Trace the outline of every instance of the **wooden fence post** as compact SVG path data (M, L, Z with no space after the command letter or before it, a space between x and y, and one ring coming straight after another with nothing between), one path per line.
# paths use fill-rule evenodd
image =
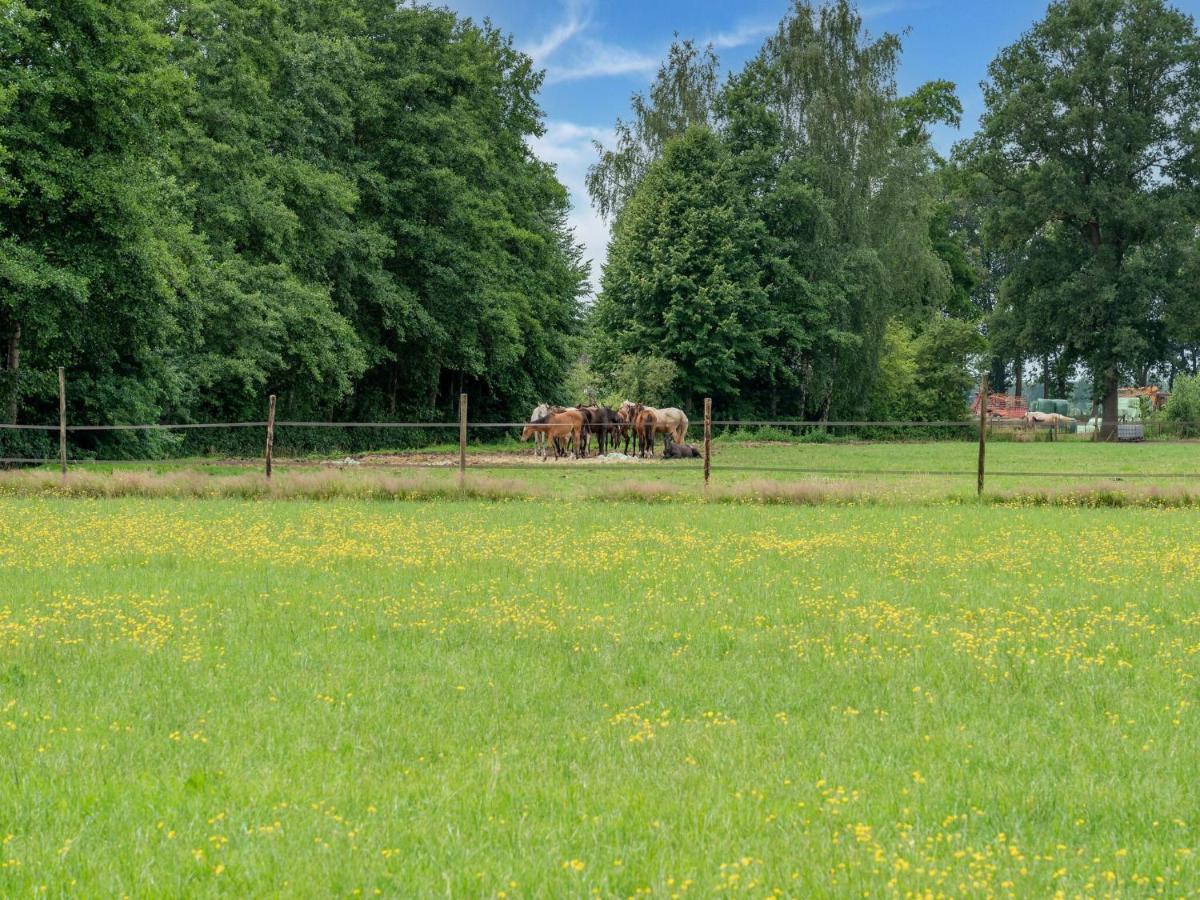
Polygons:
M67 471L67 433L65 379L65 370L61 365L58 369L59 395L59 411L60 415L59 428L59 455L61 474L65 478Z
M459 402L459 489L465 488L467 429L467 413L468 399L466 393L460 393Z
M988 374L985 370L982 376L980 390L980 419L977 487L977 495L981 497L984 489L985 471L985 454L987 427L988 403Z
M704 486L707 491L710 481L711 447L712 403L711 398L705 398L704 403Z
M265 451L265 474L267 479L271 479L273 468L273 449L275 425L276 395L269 395L267 429Z

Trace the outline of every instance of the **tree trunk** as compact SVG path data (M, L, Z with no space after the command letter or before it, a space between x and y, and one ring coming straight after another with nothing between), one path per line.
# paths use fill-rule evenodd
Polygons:
M800 419L807 420L807 412L808 390L812 373L812 366L811 362L806 362L801 365L802 375L800 380L799 399L799 407L798 414Z
M828 421L832 401L833 389L832 379L826 391L819 412L819 421L823 424Z
M1113 369L1108 369L1104 375L1103 418L1100 433L1101 441L1113 441L1117 440L1119 382L1118 373Z
M1008 388L1007 377L1007 373L1005 361L999 357L993 357L991 361L989 377L989 388L991 392L998 393L1006 393Z
M1015 397L1023 397L1023 359L1018 359L1014 361L1014 393Z
M16 425L18 416L20 353L21 327L19 323L14 323L13 328L8 341L6 367L9 382L8 415L8 422Z

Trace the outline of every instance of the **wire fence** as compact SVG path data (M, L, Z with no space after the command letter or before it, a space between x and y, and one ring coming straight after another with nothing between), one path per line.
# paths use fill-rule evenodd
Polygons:
M1076 479L1166 481L1200 480L1200 449L1196 455L1194 471L1096 470L1030 468L986 471L984 450L989 440L1039 441L1097 439L1099 434L1081 435L1060 421L1045 423L983 417L935 421L858 420L817 422L780 419L705 419L690 423L684 438L703 435L703 452L697 460L679 459L667 471L703 467L705 485L714 467L721 472L769 476L863 478L977 478L981 492L985 475L1013 479ZM407 433L414 452L357 452L340 462L353 465L443 469L457 465L461 479L468 471L547 471L548 457L531 448L518 450L503 442L532 427L528 421L469 422L466 397L460 397L459 421L385 422L276 420L271 396L268 419L238 422L77 424L66 421L65 385L62 388L59 424L0 423L0 464L8 466L60 465L64 475L70 465L172 462L171 450L138 456L137 449L105 456L103 444L85 449L70 439L114 433L153 435L248 431L261 433L259 438L247 434L241 444L258 440L268 479L273 465L304 466L338 464L337 460L310 457L304 452L305 442L290 442L289 437L304 431ZM740 438L751 444L782 438L801 443L822 443L834 441L978 440L978 467L966 469L958 459L922 466L881 464L877 466L754 463L738 458L713 463L713 439L721 449ZM563 465L555 449L555 471L650 473L646 458L628 454L627 425L598 424L579 434L568 463L597 462L597 458L579 459L584 437L594 446L600 436L623 448L605 455L602 465ZM1154 421L1121 425L1135 439L1187 439L1200 434L1200 423ZM58 437L58 455L51 455L49 441L29 452L4 453L3 434L23 432ZM187 455L189 465L245 465L258 455L213 452L206 458ZM457 445L457 453L445 451L446 445Z

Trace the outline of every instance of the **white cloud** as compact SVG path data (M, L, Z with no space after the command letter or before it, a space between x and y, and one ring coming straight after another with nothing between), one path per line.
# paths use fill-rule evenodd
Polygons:
M547 121L545 136L530 141L530 147L539 158L556 166L559 179L569 190L572 202L572 209L569 221L574 230L576 239L585 246L585 257L592 262L591 280L594 291L598 291L602 266L606 259L610 228L593 209L586 188L586 170L598 158L592 142L596 140L609 147L614 143L615 135L611 128L584 125L560 120Z
M738 24L733 30L719 33L707 39L702 43L711 44L716 49L729 49L741 47L758 41L774 31L777 27L775 23L754 23L747 22Z
M584 79L635 74L651 74L659 67L661 54L649 54L594 40L586 40L582 45L573 62L563 67L552 67L548 72L547 83L559 83Z
M909 6L906 2L881 2L860 7L859 12L860 17L865 20L902 10Z
M607 146L615 143L615 131L611 128L581 125L567 121L555 120L546 123L546 134L531 141L531 147L541 160L558 165L561 171L581 172L580 181L582 185L582 175L597 156L591 142L598 141Z
M590 24L591 4L582 0L568 0L564 5L565 18L548 33L535 43L523 49L536 62L541 63L552 56L563 46L585 31Z

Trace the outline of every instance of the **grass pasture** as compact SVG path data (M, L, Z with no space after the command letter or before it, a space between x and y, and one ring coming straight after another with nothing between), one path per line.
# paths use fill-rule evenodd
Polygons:
M519 499L427 502L7 498L0 511L0 895L350 895L490 897L933 894L1039 896L1187 894L1200 890L1197 683L1200 672L1200 512L1192 509L1021 508L907 502L806 506Z
M766 495L803 502L826 499L913 502L975 501L978 446L970 441L792 443L724 440L714 441L712 469L713 499L746 499ZM1078 440L1028 443L996 439L987 448L987 492L994 501L1022 500L1099 493L1170 502L1180 497L1200 499L1200 442L1149 442L1141 444L1099 444ZM478 494L574 499L672 495L673 500L700 498L703 482L701 461L634 460L617 462L535 459L529 445L512 442L468 445L468 483ZM458 449L447 444L417 452L387 452L339 458L277 458L278 493L285 496L376 495L415 497L449 495L457 488ZM94 494L128 493L227 494L252 497L267 493L259 460L187 459L156 462L74 464L76 491ZM55 467L0 475L0 495L62 493Z

